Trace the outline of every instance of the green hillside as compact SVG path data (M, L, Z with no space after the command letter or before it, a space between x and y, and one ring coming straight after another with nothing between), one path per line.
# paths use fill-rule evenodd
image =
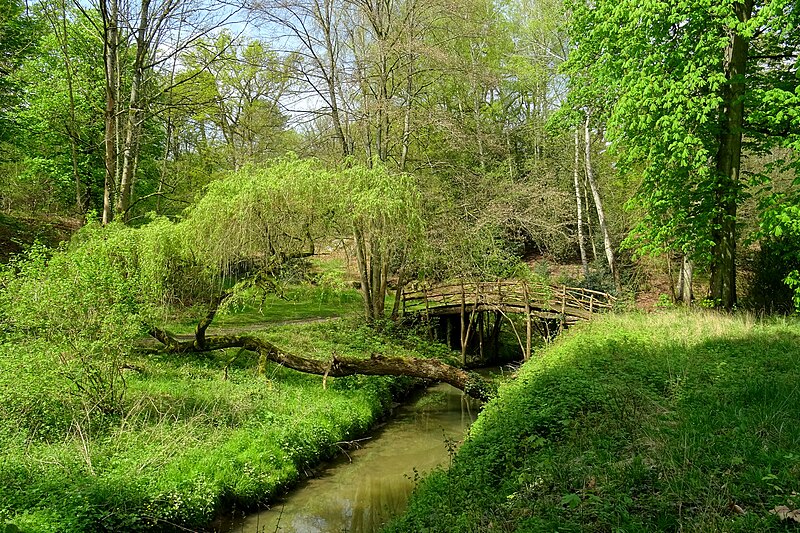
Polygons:
M759 321L747 316L672 312L662 314L613 316L575 329L521 369L519 378L505 387L477 420L470 437L457 454L453 468L423 480L406 515L395 522L387 531L753 531L784 530L785 525L773 510L784 506L791 510L800 508L800 329L794 320Z

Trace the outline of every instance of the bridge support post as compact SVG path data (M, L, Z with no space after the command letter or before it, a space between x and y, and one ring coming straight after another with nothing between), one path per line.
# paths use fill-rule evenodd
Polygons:
M480 361L484 361L484 324L485 322L484 317L485 313L480 312L478 315L477 330L478 334L479 352Z
M468 332L466 324L466 310L465 291L463 281L461 283L461 296L460 319L461 328L460 329L461 353L462 365L466 367L466 355L468 339Z
M453 347L452 333L453 331L453 322L452 317L448 315L443 318L446 320L446 343L449 349Z

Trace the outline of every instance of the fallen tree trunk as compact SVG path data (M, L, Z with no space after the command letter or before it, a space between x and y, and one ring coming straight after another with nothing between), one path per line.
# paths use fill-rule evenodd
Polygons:
M179 354L208 352L228 348L241 348L258 354L264 359L297 371L328 377L341 377L358 374L367 375L379 375L408 376L445 382L461 390L469 396L484 401L491 397L493 390L492 385L478 375L446 364L434 359L391 357L374 354L368 359L337 356L328 361L306 358L283 351L268 341L248 335L229 335L205 336L205 328L192 340L180 341L162 329L153 327L150 331L151 336L161 342L166 352Z

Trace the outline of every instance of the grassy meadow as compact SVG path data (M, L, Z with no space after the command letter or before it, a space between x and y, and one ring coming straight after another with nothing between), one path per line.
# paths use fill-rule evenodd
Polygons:
M115 384L121 394L119 410L100 414L75 387L90 387L92 375L76 377L61 363L57 345L34 339L24 342L5 340L0 352L0 522L30 532L170 530L205 527L218 516L262 505L297 480L313 471L319 461L341 452L338 443L361 435L390 411L393 402L416 384L411 379L368 377L331 378L324 389L321 377L305 375L270 364L262 369L254 356L233 350L203 355L181 356L150 353L132 348L125 356L124 381ZM220 320L222 327L237 327L266 321L260 334L288 351L324 359L333 354L368 357L371 352L422 357L450 355L446 349L400 331L375 331L349 315L334 321L303 324L269 325L287 316L286 309L293 308L293 319L313 318L347 311L360 302L350 292L322 295L316 287L293 287L294 297L287 300L273 297L228 311ZM170 329L188 328L188 322Z

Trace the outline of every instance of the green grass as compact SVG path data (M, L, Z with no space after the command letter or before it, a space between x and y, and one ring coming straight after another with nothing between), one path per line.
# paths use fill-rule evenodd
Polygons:
M335 442L360 436L386 412L394 399L413 385L411 379L366 377L329 378L324 390L321 377L305 375L271 364L260 374L255 357L232 350L200 356L180 356L129 354L126 359L124 409L117 413L100 414L84 401L59 363L59 347L35 340L23 343L6 339L0 348L0 522L28 531L173 530L175 524L191 528L203 527L220 513L261 505L314 468L318 462L339 452ZM400 332L381 333L361 325L352 318L333 322L277 326L262 334L285 349L311 357L328 358L333 353L368 356L372 351L421 357L450 355L445 348Z
M357 315L363 311L362 297L356 289L332 290L322 286L306 285L289 287L279 296L273 293L263 295L257 294L249 294L235 303L227 307L216 316L211 329L232 329L241 328L245 329L262 326L266 328L275 323ZM170 331L180 334L193 333L198 317L206 313L205 308L186 310L170 327Z
M574 329L521 369L518 379L500 390L499 397L486 406L456 458L452 469L432 475L420 484L407 513L386 530L395 532L574 531L781 531L794 529L769 512L777 506L800 507L800 325L794 320L756 321L750 317L672 311L664 314L612 316Z
M314 284L305 279L301 283L276 280L270 293L255 289L245 291L229 302L218 312L211 329L254 329L267 328L276 323L361 315L363 311L363 301L360 291L347 283L345 260L328 258L320 259L311 259L305 276L314 279ZM204 306L179 310L178 316L164 317L171 322L169 330L178 334L187 334L193 332L199 318L207 313ZM387 298L387 308L391 309L393 294Z

